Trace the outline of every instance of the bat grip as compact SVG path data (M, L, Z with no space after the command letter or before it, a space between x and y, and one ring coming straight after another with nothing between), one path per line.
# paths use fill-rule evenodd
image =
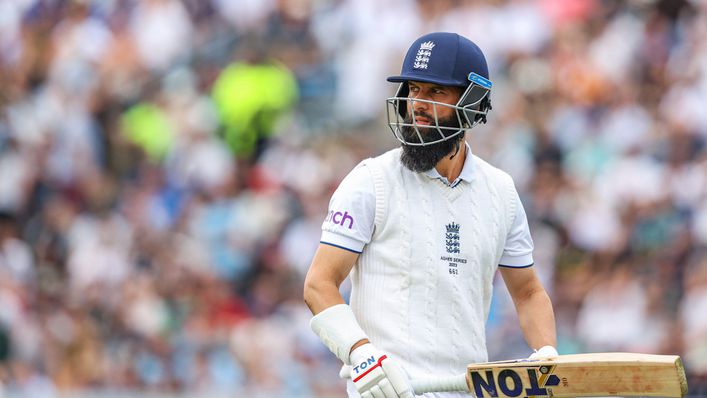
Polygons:
M412 387L416 395L432 392L454 392L459 391L468 392L469 390L466 380L465 374L459 374L461 375L449 376L443 376L420 378L411 380Z

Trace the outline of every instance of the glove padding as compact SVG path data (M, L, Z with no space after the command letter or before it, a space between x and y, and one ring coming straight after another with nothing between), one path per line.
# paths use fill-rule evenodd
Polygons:
M401 366L396 362L388 357L386 353L376 349L372 344L364 344L351 352L351 370L350 374L356 388L362 398L414 398L413 390L407 376Z
M540 348L541 349L536 350L530 355L528 359L534 359L547 358L556 357L559 355L557 350L552 346L548 345Z

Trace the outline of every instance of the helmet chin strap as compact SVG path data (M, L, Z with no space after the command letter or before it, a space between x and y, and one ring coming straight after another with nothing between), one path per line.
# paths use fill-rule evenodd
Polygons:
M455 150L453 154L449 157L449 160L452 160L458 153L460 148L460 144L461 140L458 140L455 146Z

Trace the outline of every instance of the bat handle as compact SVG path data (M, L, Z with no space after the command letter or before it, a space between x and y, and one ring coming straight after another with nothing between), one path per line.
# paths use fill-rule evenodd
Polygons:
M468 392L469 388L467 384L465 374L459 374L461 375L449 376L444 376L421 378L411 380L412 387L416 395L432 392L454 392L459 391Z

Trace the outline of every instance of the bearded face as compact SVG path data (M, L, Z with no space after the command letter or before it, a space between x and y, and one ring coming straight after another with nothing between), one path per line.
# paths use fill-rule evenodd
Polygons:
M401 162L405 167L414 172L423 172L432 169L440 160L456 151L458 143L464 139L464 134L461 133L456 136L447 140L436 143L423 146L402 145ZM400 127L400 132L403 138L408 142L419 142L420 140L414 127L407 124L412 124L412 118L408 115L405 119L405 125ZM440 138L439 131L435 126L418 126L417 127L424 141L433 141ZM446 118L438 118L438 126L445 127L459 128L459 122L456 115ZM422 115L418 111L415 116L434 120L432 116ZM451 130L442 130L448 136Z

